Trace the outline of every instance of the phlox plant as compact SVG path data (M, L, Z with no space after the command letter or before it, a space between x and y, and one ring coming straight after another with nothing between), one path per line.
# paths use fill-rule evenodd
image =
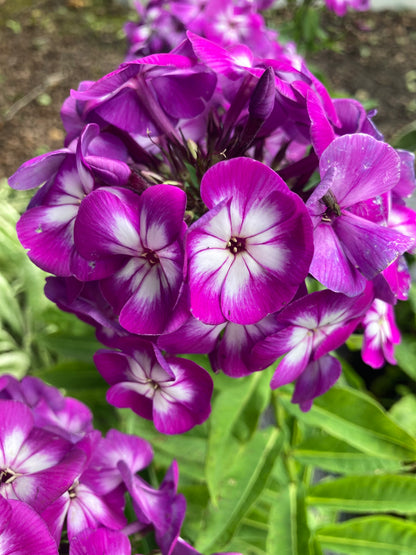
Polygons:
M76 371L79 389L105 386L107 406L117 409L114 424L99 432L86 405L52 386L75 386L59 367L40 374L51 386L30 375L19 381L8 375L0 378L1 502L5 525L0 530L4 554L16 549L49 553L160 553L164 555L223 553L251 555L290 553L305 555L336 549L343 553L381 553L389 542L404 552L416 544L416 525L406 515L414 513L416 440L413 433L369 395L358 375L344 359L359 360L346 346L358 346L365 364L376 369L396 362L394 348L401 340L393 309L412 294L409 261L416 246L416 213L405 203L415 189L414 154L389 146L362 105L354 99L333 99L292 44L281 44L260 13L271 2L195 2L181 0L137 5L141 21L125 25L130 48L122 65L96 81L82 81L64 103L61 112L66 138L62 148L25 162L8 180L15 190L37 189L17 224L17 234L31 261L48 274L44 294L60 308L93 327L100 345L93 357L96 370ZM339 523L339 511L366 514ZM22 515L34 524L23 534L18 525Z

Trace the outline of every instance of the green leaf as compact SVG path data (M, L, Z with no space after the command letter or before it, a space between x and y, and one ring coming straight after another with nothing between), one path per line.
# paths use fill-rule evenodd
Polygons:
M358 474L392 472L396 470L403 470L403 465L400 461L364 453L341 440L330 436L320 431L316 431L295 448L292 454L301 464L315 466L327 471L339 474Z
M364 453L400 461L412 461L416 459L416 440L400 427L393 420L378 403L362 392L345 387L335 386L324 395L315 399L312 409L305 414L296 406L290 402L291 394L291 388L286 387L279 390L279 398L287 411L309 426L320 428L330 435L342 440L355 447Z
M305 499L304 490L302 484L291 483L279 493L271 510L269 526L269 531L267 537L267 555L308 555L312 552L309 547L310 539L310 534L307 523Z
M11 331L16 333L21 336L24 328L23 319L21 309L16 299L16 293L2 274L0 274L0 321L8 325Z
M395 350L395 356L398 364L404 372L405 372L414 380L416 380L416 343L413 336L403 334L401 340L400 344L396 345Z
M108 385L101 376L92 362L85 362L77 360L68 360L57 364L51 367L38 372L35 375L53 386L65 389L69 393L81 389L108 389Z
M393 143L396 148L407 150L414 152L416 151L416 129L414 128L415 124L411 124L402 131L401 135L394 138Z
M4 373L11 374L17 378L20 379L26 374L30 367L30 359L26 352L18 351L11 351L0 354L0 373Z
M412 394L407 394L398 401L391 407L389 412L393 419L400 425L405 428L410 433L414 436L416 436L416 396Z
M208 448L205 472L207 483L213 503L216 506L221 490L220 485L223 479L224 473L234 457L238 444L235 435L241 441L246 441L257 428L259 420L270 398L270 372L265 371L256 373L238 382L226 376L226 381L233 381L232 387L228 387L221 390L214 399L212 411L209 421L210 432L208 442Z
M55 352L62 358L81 361L91 364L93 355L102 345L96 340L94 331L92 327L88 327L86 330L87 333L81 336L70 335L67 333L60 332L53 334L42 336L39 340L40 343L49 350ZM94 371L98 374L97 370Z
M416 477L412 475L377 475L375 476L365 476L343 477L338 479L325 481L310 488L308 494L308 503L316 505L330 507L341 511L364 512L393 512L405 514L416 514Z
M341 524L325 526L317 530L316 536L323 548L331 550L348 555L416 555L416 523L397 518L384 516L369 516L350 520Z
M272 471L274 462L282 446L283 441L282 436L276 429L268 429L257 432L250 441L242 447L240 451L235 453L234 464L230 469L222 485L221 492L221 500L217 508L211 504L208 508L205 527L201 531L196 543L196 549L204 553L211 552L222 548L233 536L242 518L262 492Z

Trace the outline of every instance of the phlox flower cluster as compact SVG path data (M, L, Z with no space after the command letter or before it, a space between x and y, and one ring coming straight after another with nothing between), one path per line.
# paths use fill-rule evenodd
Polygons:
M94 554L131 555L130 535L136 541L152 532L162 555L199 555L196 551L179 536L186 509L185 497L177 493L178 467L174 460L159 488L155 489L137 473L151 464L153 456L152 448L148 442L136 436L124 434L114 429L109 430L105 437L93 427L91 411L78 400L64 396L56 389L33 377L27 376L20 382L11 376L3 375L0 379L0 408L2 419L0 430L0 543L2 553L55 555L66 553L70 555ZM126 496L130 497L136 518L133 522L128 522L124 513Z
M165 434L183 433L208 418L213 384L210 372L182 355L207 354L213 371L240 378L275 364L272 389L296 380L293 401L308 411L315 397L326 392L340 377L341 365L333 353L356 330L364 332L363 359L374 367L393 359L392 347L398 340L392 306L406 298L411 279L404 255L416 246L416 213L404 204L415 188L413 154L389 146L362 105L353 99L332 99L322 83L310 71L301 57L278 46L265 49L252 33L243 43L221 44L208 30L210 19L204 18L203 36L191 31L169 52L151 53L123 63L119 68L95 82L82 82L62 106L62 119L67 135L64 147L24 163L9 180L14 189L39 188L17 225L18 236L34 263L55 276L47 278L46 295L60 307L94 326L99 340L106 346L95 355L96 366L109 385L107 400L116 407L129 407ZM194 8L196 3L171 2L169 11Z
M343 16L347 13L348 9L359 11L367 11L370 7L370 0L325 0L325 4L328 9L332 11L339 16Z
M231 47L238 44L245 44L263 58L274 58L290 53L295 54L295 47L294 43L282 44L277 41L278 35L276 30L268 28L261 12L274 7L282 7L286 3L281 0L151 0L145 3L138 1L134 2L138 20L125 23L124 30L129 44L127 60L132 60L138 57L152 53L169 51L186 38L186 31L191 31L225 47ZM348 10L364 11L370 9L370 0L325 0L325 7L339 16L344 16Z

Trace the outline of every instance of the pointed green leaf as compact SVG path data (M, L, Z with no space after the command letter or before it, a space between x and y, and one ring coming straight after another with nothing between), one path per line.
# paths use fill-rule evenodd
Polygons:
M0 321L8 325L10 330L16 333L20 336L23 334L24 324L21 309L15 297L16 293L2 274L0 274Z
M282 446L283 441L281 433L274 429L268 429L257 432L250 441L241 448L239 452L235 452L234 464L229 470L221 488L221 497L218 507L210 505L206 519L206 524L200 534L196 543L196 549L204 553L208 553L220 549L230 541L243 517L264 489L273 468L274 462Z
M403 334L401 338L401 342L395 348L395 356L398 364L404 372L405 372L414 380L416 380L416 343L413 336Z
M291 483L279 493L271 510L269 526L269 531L267 537L267 555L310 555L311 551L309 547L310 541L310 534L307 523L304 490L302 484Z
M241 441L247 440L251 433L256 430L260 417L264 410L270 397L270 389L269 385L270 377L269 371L256 373L239 381L226 377L222 381L233 381L232 387L223 388L215 397L209 422L210 429L205 473L208 486L213 503L216 504L221 491L220 485L225 472L232 461L238 448L238 443L235 436Z
M416 459L416 440L397 424L393 420L380 405L365 393L346 387L335 386L324 395L315 399L312 409L305 414L295 405L290 402L291 396L291 389L286 387L279 390L279 397L287 411L306 424L323 430L329 434L344 441L365 453L401 461L412 461Z
M403 427L410 433L414 436L416 436L416 396L413 394L407 394L398 401L391 407L389 412L392 417L397 423Z
M317 530L316 537L321 544L323 548L347 555L416 555L416 523L397 518L384 516L369 516L350 520L341 524L326 526Z
M309 465L316 466L327 471L339 474L369 474L374 472L383 473L402 470L404 465L399 461L364 453L341 440L330 436L322 432L315 432L294 449L292 453L295 458L304 465Z
M2 374L6 373L14 376L19 379L23 377L27 372L30 368L30 359L26 353L22 351L8 351L0 354L0 373Z
M315 505L330 507L339 510L357 512L393 512L407 514L416 514L416 477L412 475L377 475L375 476L363 476L345 477L320 483L310 488L308 495L308 503Z

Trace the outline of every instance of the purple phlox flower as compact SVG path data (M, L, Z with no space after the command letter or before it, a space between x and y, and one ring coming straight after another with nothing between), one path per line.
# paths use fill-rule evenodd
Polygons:
M409 291L411 284L411 275L406 261L404 256L400 256L389 266L373 279L373 284L375 297L389 304L395 304L399 300L407 300Z
M153 451L151 445L145 440L133 435L129 435L122 433L114 429L110 429L105 438L101 438L98 444L94 449L90 462L82 477L83 482L87 484L96 492L105 495L119 486L123 481L117 466L119 461L123 461L133 474L145 468L151 463L153 456Z
M177 463L173 461L166 474L158 490L153 488L139 476L132 474L123 461L119 463L119 469L128 490L132 498L134 510L140 523L150 525L154 528L156 540L161 551L162 555L172 555L177 542L186 511L186 501L184 495L176 493L179 474Z
M70 545L69 555L127 555L131 555L131 546L129 540L125 534L119 531L112 530L105 528L100 528L96 529L86 529L81 532L71 540Z
M105 298L102 293L99 281L81 282L75 278L47 277L44 291L46 296L58 306L62 310L75 314L79 319L96 328L96 334L98 341L108 347L113 347L115 342L121 337L131 335L125 329L121 327L118 317L111 306Z
M208 418L211 408L210 403L213 386L212 379L206 371L190 360L173 357L164 359L158 348L149 342L137 338L133 347L125 348L125 352L102 350L95 353L94 360L98 370L104 378L111 386L107 394L107 402L119 408L129 407L142 417L154 421L155 428L162 433L173 434L182 433L203 422Z
M82 117L82 104L70 96L65 99L62 105L60 113L63 125L66 132L65 145L67 147L71 144L73 140L79 137L87 123L99 123L97 122L90 122ZM95 81L81 81L78 86L78 90L84 90L90 87Z
M57 546L48 529L46 524L41 517L35 510L25 503L21 501L12 499L8 500L4 498L0 494L0 545L1 553L5 555L32 555L36 554L49 555L58 555L58 551Z
M369 134L378 140L382 140L383 136L377 131L368 114L363 107L358 101L351 99L337 99L331 100L337 115L337 121L331 121L325 110L321 100L315 92L309 91L307 95L307 109L311 123L310 132L310 138L316 154L320 157L324 151L336 137L348 134L361 133Z
M365 134L353 134L336 138L323 153L320 162L321 182L312 194L306 204L314 224L314 241L315 249L309 273L329 289L353 296L363 291L367 280L371 280L401 255L414 245L415 238L408 237L388 227L383 196L395 186L399 180L400 160L393 148Z
M65 397L63 406L58 409L54 409L45 402L40 402L33 411L36 426L54 433L76 444L87 433L93 430L92 419L92 414L89 408L85 404L74 398Z
M21 188L23 183L28 183L33 186L46 182L33 198L28 209L19 220L17 226L18 237L23 246L29 250L28 255L34 263L46 271L62 276L76 275L81 279L95 279L114 271L115 266L108 261L93 266L80 256L75 248L73 240L73 228L81 200L93 190L96 179L107 178L110 184L125 182L130 174L127 164L103 156L89 155L89 148L96 139L98 152L102 150L102 140L99 136L99 127L92 123L85 128L76 145L76 152L66 151L64 158L55 152L42 158L36 158L27 165L23 165L11 178L11 184ZM37 183L33 179L33 175L37 175ZM115 154L118 155L120 149L118 147ZM58 159L60 163L56 168Z
M203 35L213 42L226 46L236 44L247 44L250 49L254 47L257 55L261 52L268 53L270 49L268 44L271 37L266 29L263 17L253 10L253 6L248 3L244 5L236 5L233 1L212 0L206 4L204 13L203 30ZM191 26L191 30L195 31Z
M183 280L183 245L182 236L186 226L183 220L186 202L186 194L178 187L166 185L156 185L149 188L139 196L127 190L100 188L86 197L81 205L75 227L75 243L81 254L87 259L93 261L115 256L124 259L121 269L100 283L102 292L119 317L120 325L129 332L140 334L157 334L163 332L178 298Z
M209 211L190 227L187 237L188 274L191 311L195 317L209 324L220 324L229 321L243 325L256 323L267 315L280 309L293 298L300 284L307 275L312 254L311 235L311 223L303 203L270 168L256 161L246 158L236 158L213 165L204 176L201 185L201 196Z
M185 38L185 28L182 21L175 16L173 7L178 3L176 2L170 3L167 10L162 6L163 2L151 2L145 7L139 2L135 2L135 8L139 15L139 22L128 21L124 26L124 28L129 46L126 61L131 61L140 57L149 55L153 53L169 52Z
M416 238L416 212L411 208L406 206L402 199L393 194L391 197L391 202L388 217L388 224L389 228L393 229L411 238ZM414 247L409 251L414 253Z
M370 7L370 0L325 0L326 7L337 15L340 16L344 16L349 8L353 10L360 11L367 11Z
M228 322L216 325L212 324L206 324L195 318L190 314L184 324L178 329L168 334L161 335L158 339L158 345L171 354L192 353L210 354L210 361L214 372L222 371L229 376L236 377L245 376L258 369L255 363L251 361L252 346L268 335L272 334L276 329L275 323L276 315L270 314L255 324L247 325L241 325Z
M20 381L10 375L5 374L1 376L0 387L0 398L18 401L32 408L36 407L39 403L44 403L53 410L59 410L63 408L65 403L64 397L57 388L48 385L38 378L33 376L25 376Z
M413 193L416 187L415 172L415 154L412 152L401 150L396 151L399 156L401 164L400 171L400 180L392 192L394 196L398 195L401 199L410 197Z
M278 365L274 374L270 386L274 389L298 379L307 368L310 363L316 361L333 350L341 346L355 329L373 298L370 284L362 294L354 298L327 290L311 293L291 303L278 315L277 322L280 327L279 331L261 341L253 348L253 360L257 360L259 368L265 368L273 363L278 357L285 355ZM327 383L331 382L332 372L338 368L335 362L326 359L321 363L310 366L307 377L303 378L299 389L303 390L302 383L308 383L309 391L321 391L320 385L316 383L312 389L311 381L315 375L318 380L324 379ZM330 375L325 374L326 368ZM300 397L305 400L304 395Z
M329 354L326 354L317 359L310 361L300 376L296 379L295 388L292 397L292 403L299 404L300 409L304 412L308 412L312 406L313 402L315 398L324 394L337 382L342 372L342 367L340 361Z
M149 135L158 136L164 133L174 140L180 138L174 127L179 119L194 118L203 112L215 89L216 75L204 66L197 65L193 59L177 54L154 54L122 65L116 70L100 79L85 91L71 91L72 96L76 99L85 102L83 118L89 116L91 110L103 120L127 132L145 137Z
M394 345L400 343L400 333L395 322L393 306L378 299L376 299L366 313L362 321L364 328L364 339L362 349L362 358L365 363L374 368L379 368L383 366L386 361L392 364L397 364L394 355Z
M197 57L216 74L219 80L218 84L221 89L225 89L225 94L230 85L227 81L239 81L247 75L249 69L257 78L263 73L264 68L254 69L255 59L251 50L246 46L241 44L226 48L216 43L189 31L188 30L187 36ZM234 86L231 90L235 93L239 86Z
M83 452L61 437L34 426L34 418L30 408L19 402L8 400L0 400L0 407L2 425L0 431L0 472L1 476L0 485L0 495L9 499L19 499L27 503L39 512L59 497L70 485L79 472L85 459Z
M95 490L95 482L84 480L84 475L89 478L87 471L93 459L94 452L99 446L102 439L98 431L87 433L77 445L86 455L83 468L79 470L76 476L63 494L41 513L58 545L65 522L69 541L85 529L95 529L102 526L115 530L120 530L126 526L127 522L124 512L125 502L124 498L125 488L121 484L105 494ZM105 476L102 481L105 482Z

